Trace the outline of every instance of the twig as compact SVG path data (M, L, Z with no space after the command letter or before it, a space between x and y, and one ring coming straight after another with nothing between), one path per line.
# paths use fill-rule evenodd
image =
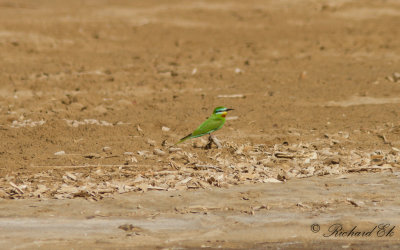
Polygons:
M209 165L203 165L197 164L192 168L199 169L213 169L220 172L223 172L221 168L215 166Z
M379 170L379 171L386 170L391 170L389 171L393 172L393 168L391 167L362 167L358 168L348 169L348 171L349 173L354 172L368 171Z

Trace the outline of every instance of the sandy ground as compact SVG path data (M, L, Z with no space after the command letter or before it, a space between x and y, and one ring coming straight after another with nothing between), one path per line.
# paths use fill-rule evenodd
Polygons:
M399 111L400 95L400 29L400 4L397 0L379 1L167 1L0 1L0 201L3 207L0 220L3 246L21 248L58 246L64 248L148 246L257 248L272 247L304 247L317 244L322 247L381 247L399 243L398 220L400 209L395 194L399 191L400 133ZM171 145L197 126L220 104L234 109L223 129L214 134L223 142L223 149L204 150L205 140L195 139L171 149ZM393 237L352 239L329 238L309 231L313 222L321 223L321 231L334 222L368 228L375 223L389 223L396 226ZM117 228L125 224L126 231Z
M208 248L257 248L276 247L285 248L320 247L345 249L396 247L400 247L400 235L398 231L400 202L397 197L400 190L398 183L399 175L387 174L378 175L374 174L358 174L323 177L311 177L306 181L298 179L285 183L274 183L251 185L242 185L227 189L214 188L209 190L155 192L122 194L96 202L81 199L63 200L24 200L3 202L0 214L0 243L6 249L33 248L52 248L56 243L60 248L83 249L95 245L96 247L125 249L134 247L181 248L203 247ZM342 232L348 232L356 226L355 232L368 232L373 230L372 235L363 237L351 236L342 236L331 228L335 223L343 226ZM379 230L379 225L389 225L384 229Z

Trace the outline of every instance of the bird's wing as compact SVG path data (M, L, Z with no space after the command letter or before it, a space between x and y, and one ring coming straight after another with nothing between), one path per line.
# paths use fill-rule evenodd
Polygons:
M223 125L225 121L224 119L220 119L219 117L215 117L211 116L204 122L191 134L193 138L196 137L202 136L202 135L213 132L221 128Z

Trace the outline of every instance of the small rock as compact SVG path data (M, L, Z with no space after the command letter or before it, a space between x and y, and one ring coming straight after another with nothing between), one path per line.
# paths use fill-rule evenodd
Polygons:
M111 151L111 147L106 147L108 146L102 148L103 152L110 152Z
M57 156L65 155L66 154L65 151L59 151L53 154Z
M170 128L163 126L162 125L162 130L163 132L167 132L170 131Z

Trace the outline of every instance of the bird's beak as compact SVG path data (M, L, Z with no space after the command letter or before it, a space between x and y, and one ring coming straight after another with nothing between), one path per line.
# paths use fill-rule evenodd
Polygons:
M225 110L228 111L234 110L235 109L231 109L229 108Z

